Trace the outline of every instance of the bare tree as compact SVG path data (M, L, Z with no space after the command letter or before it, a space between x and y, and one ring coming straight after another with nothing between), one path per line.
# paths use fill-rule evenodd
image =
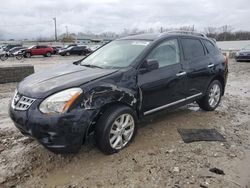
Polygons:
M214 34L216 34L217 30L217 28L215 27L208 26L210 27L205 27L204 30L205 34L209 35Z

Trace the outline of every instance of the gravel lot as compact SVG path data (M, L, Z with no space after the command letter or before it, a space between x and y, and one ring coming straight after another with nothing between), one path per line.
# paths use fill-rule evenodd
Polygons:
M90 137L79 153L74 155L57 155L50 152L45 149L33 139L25 137L16 129L8 116L8 105L11 96L16 87L16 83L0 85L0 187L80 187L217 187L250 187L250 63L237 63L232 59L229 63L230 69L229 77L225 95L218 109L212 112L205 112L199 109L196 104L191 104L173 111L167 111L146 118L141 122L137 136L132 144L127 148L116 154L109 156L102 154L95 146L94 139ZM183 142L176 128L215 128L226 137L226 142L196 142L187 144ZM36 57L19 61L13 59L3 62L5 64L26 63L35 65L35 71L45 70L51 66L63 63L68 63L81 58L80 56L66 57L59 57L55 56L51 58ZM225 175L219 175L208 171L215 166L224 171Z

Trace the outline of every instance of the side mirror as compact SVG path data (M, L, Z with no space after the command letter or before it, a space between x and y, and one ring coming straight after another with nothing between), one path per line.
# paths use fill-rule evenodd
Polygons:
M155 70L159 68L159 62L155 59L148 59L146 60L145 60L140 69L140 71L141 73L150 72L150 71Z

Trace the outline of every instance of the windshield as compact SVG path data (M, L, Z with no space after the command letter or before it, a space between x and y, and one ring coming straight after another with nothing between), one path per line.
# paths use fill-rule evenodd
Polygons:
M83 60L82 59L81 65L87 65L96 66L102 68L121 68L129 66L132 62L146 47L150 42L151 41L137 40L118 40L110 43L106 45L94 52Z
M70 50L76 46L71 46L66 48L64 49L66 50Z

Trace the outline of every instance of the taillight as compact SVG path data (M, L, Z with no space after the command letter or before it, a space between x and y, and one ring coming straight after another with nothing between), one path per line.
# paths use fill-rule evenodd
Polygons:
M225 65L228 65L228 58L225 54L224 56L224 61Z

